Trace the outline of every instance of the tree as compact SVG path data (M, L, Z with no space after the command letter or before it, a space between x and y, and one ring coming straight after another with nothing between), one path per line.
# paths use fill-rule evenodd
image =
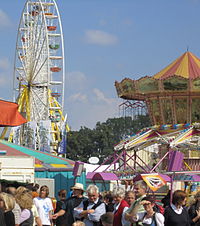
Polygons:
M102 163L104 159L113 153L113 147L118 143L129 135L131 135L137 132L142 129L150 126L150 121L148 116L138 116L137 119L132 119L131 117L111 118L104 122L103 123L97 122L94 129L90 129L86 127L82 127L79 131L71 131L68 133L67 152L66 157L75 160L80 160L86 163L91 156L95 156L100 159L100 163Z

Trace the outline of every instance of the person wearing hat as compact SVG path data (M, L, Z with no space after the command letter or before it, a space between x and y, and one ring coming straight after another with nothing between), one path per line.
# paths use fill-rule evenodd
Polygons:
M137 212L138 208L136 206L136 211L133 217L133 221L137 222L140 221L142 222L142 225L149 225L164 226L164 219L165 221L163 214L157 212L157 208L155 208L156 204L155 203L155 196L149 195L145 197L144 197L140 203L138 205L139 208L139 205L143 205L145 211L143 212Z
M87 191L88 199L84 201L81 202L80 205L75 208L74 209L74 217L77 219L82 219L86 226L97 226L101 225L100 218L106 211L105 203L100 200L99 195L99 190L97 186L92 184L87 187Z
M76 207L84 200L86 200L87 199L83 196L84 190L83 184L79 183L75 183L75 185L71 188L73 191L73 196L64 201L63 205L62 206L60 211L53 215L53 219L56 219L61 216L65 214L67 219L65 223L61 226L72 226L75 220L73 216L73 212L75 207Z

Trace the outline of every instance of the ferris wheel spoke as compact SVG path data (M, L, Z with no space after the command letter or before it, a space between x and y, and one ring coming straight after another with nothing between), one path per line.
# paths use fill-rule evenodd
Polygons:
M22 59L20 59L21 63L23 69L25 74L26 74L26 68L25 64ZM18 54L18 58L20 58L21 57L19 53ZM23 75L23 79L25 79L26 81L26 79Z
M36 73L34 73L32 81L39 75L39 73L42 69L42 68L46 62L48 58L46 58L40 66L40 67Z
M43 28L44 30L43 26L40 25L46 23L44 22L44 18L42 15L42 19L41 24L39 24L40 20L39 19L39 15L38 17L34 17L37 18L37 25L35 27L35 32L38 36L37 37L37 41L36 39L35 41L36 37L34 37L34 33L31 34L33 35L32 40L34 45L33 50L34 54L35 53L33 57L36 57L37 51L36 51L39 47L39 41L41 37L42 31ZM38 28L39 26L39 30ZM39 36L38 34L39 32Z
M46 108L47 106L41 99L36 91L32 90L32 91L34 94L38 99L38 101L39 99L42 104L42 106L43 104Z
M35 107L33 107L33 106L37 106L38 103L35 96L37 96L37 99L39 99L39 98L36 93L32 90L33 95L32 96L32 102L33 100L32 106L32 111L33 115L34 115L38 116L36 117L40 119L40 114L41 116L40 112L42 110Z
M34 78L36 78L37 74L37 72L35 76L35 72L38 65L41 60L40 57L42 55L42 51L44 47L45 49L45 45L44 44L46 40L46 36L45 39L44 39L42 44L43 44L41 49L40 47L40 51L38 55L37 54L37 59L34 63L33 72L32 70L33 75L33 79ZM41 65L42 67L44 65L44 61ZM44 60L46 63L47 58ZM34 79L31 80L33 81Z

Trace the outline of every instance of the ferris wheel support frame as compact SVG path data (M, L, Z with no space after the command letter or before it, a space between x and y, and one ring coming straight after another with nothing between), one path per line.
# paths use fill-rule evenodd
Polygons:
M22 85L20 80L17 82L16 74L22 75L17 71L20 67L17 67L17 60L20 64L23 71L26 73L27 67L27 62L29 63L26 56L28 45L32 45L34 44L34 48L38 47L40 44L40 49L41 48L33 67L35 71L40 55L41 54L45 54L44 45L46 45L46 52L47 52L45 60L33 77L29 77L30 81L34 79L42 69L43 65L47 65L47 83L42 85L41 87L46 87L47 102L48 106L47 105L48 113L49 117L55 114L56 110L60 116L60 121L56 122L51 121L50 135L52 136L54 141L58 143L61 139L61 129L63 125L64 121L63 111L64 109L65 76L65 62L64 45L63 32L61 20L60 15L57 4L54 0L49 0L49 2L44 2L41 0L29 1L27 0L25 4L20 18L20 22L18 28L17 38L16 45L13 86L13 100L16 101L16 91L20 92L18 98L19 106L19 111L25 111L27 119L30 121L33 113L30 106L31 105L30 100L30 90L35 88L34 86ZM62 70L60 74L60 81L56 82L54 71L50 70L50 63L51 67L57 63L53 60L59 60L56 62L61 66ZM36 31L35 24L36 22L37 30L40 25L39 38L44 37L42 47L39 42L33 43L34 38L35 38L33 33ZM60 104L57 98L51 96L53 87L57 87L61 90L60 94L61 100ZM56 48L50 51L50 39L56 46L56 40L59 41L59 51L60 56L56 56L57 50ZM51 33L51 30L47 30L48 26L51 26L55 24L58 29L55 33ZM31 11L34 7L30 6L29 4L34 5L39 7L35 12ZM24 61L18 49L21 45L21 51L25 57L24 56ZM47 11L51 12L52 17L44 12L47 7ZM42 34L41 27L45 27L45 34ZM35 57L38 54L34 54L33 50L31 54ZM26 44L26 39L28 39L30 43ZM24 35L25 42L22 39L22 35ZM27 29L33 29L32 33ZM25 77L28 82L28 78L25 73ZM18 82L18 87L15 86ZM37 99L41 98L38 95ZM19 56L21 60L18 60ZM32 101L36 101L33 98ZM39 135L37 139L40 139ZM26 19L28 21L25 23ZM38 120L37 126L39 122Z

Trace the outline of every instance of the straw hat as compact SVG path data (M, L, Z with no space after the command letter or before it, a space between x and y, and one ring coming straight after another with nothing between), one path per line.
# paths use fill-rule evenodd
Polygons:
M83 184L79 183L75 183L75 185L70 189L75 190L80 190L84 191L84 189Z

